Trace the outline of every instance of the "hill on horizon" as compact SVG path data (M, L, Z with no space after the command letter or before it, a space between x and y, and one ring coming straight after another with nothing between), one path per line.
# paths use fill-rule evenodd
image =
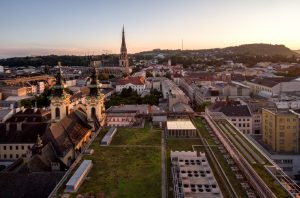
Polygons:
M276 55L280 55L289 56L298 55L297 53L292 50L288 48L284 45L277 45L258 43L260 44L247 44L236 46L224 48L225 49L232 51L234 53L239 54L243 54L262 55L271 55L269 56Z
M147 51L136 53L137 54L141 54L162 53L171 54L178 53L182 53L195 52L199 53L212 52L220 54L225 53L231 53L239 55L247 55L245 54L254 55L259 55L263 56L266 55L271 56L275 55L292 56L298 56L300 55L296 52L288 48L284 45L280 45L274 44L276 45L269 44L259 43L256 43L252 44L245 44L237 46L233 46L222 48L200 49L189 50L189 49L184 50L178 49L173 50L169 49L155 49L151 51ZM300 49L299 52L300 54Z

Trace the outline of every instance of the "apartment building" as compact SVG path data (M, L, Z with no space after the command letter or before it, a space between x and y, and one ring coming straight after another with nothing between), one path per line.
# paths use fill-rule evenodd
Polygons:
M299 153L299 120L297 115L287 110L270 109L264 108L262 110L262 138L264 143L271 147L272 150L276 152L280 152Z

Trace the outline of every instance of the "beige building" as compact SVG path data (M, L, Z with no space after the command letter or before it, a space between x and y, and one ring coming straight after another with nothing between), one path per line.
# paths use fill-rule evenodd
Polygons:
M268 109L262 108L262 135L264 143L265 143L271 147L273 151L278 152L284 152L299 153L299 121L298 116L286 110L280 111L276 109Z
M15 160L21 157L25 157L28 151L30 150L37 140L38 135L42 136L45 132L48 125L48 121L50 113L51 112L38 109L23 109L12 116L3 123L0 124L0 160Z
M10 96L26 96L27 94L27 87L13 86L1 86L0 91L1 89L2 94L2 98L5 99Z

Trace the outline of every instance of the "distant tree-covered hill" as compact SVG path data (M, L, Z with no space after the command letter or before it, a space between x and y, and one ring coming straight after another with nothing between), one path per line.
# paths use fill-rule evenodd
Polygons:
M294 56L298 55L297 53L291 50L285 46L284 45L280 45L262 44L247 44L243 45L224 48L225 50L229 50L232 52L236 54L243 54L262 55L270 55L268 56L276 55L291 56L296 55Z
M226 59L233 60L238 55L240 55L249 59L248 56L252 56L253 60L253 64L258 61L262 61L265 59L268 61L273 61L272 57L275 57L274 61L287 61L286 59L289 57L295 59L295 56L300 56L299 54L282 45L260 44L247 44L243 45L223 48L206 49L192 50L179 50L181 49L171 50L167 49L163 50L157 49L150 51L146 51L133 54L130 55L130 64L132 64L132 58L135 58L136 60L147 59L151 59L155 57L160 54L164 54L165 58L172 58L172 62L176 64L177 63L187 65L194 63L202 63L201 59L205 59L211 57L211 60L215 61L217 59ZM109 55L80 56L62 56L52 55L48 56L26 57L21 57L4 59L0 59L0 65L15 67L16 66L37 66L46 65L50 66L57 65L58 61L61 61L62 65L73 66L85 66L89 65L91 61L95 60L112 61L117 61L119 55L113 54ZM239 60L235 60L243 62L243 59L239 58ZM215 62L211 62L211 64L215 64Z
M60 55L62 56L54 55L49 55L51 56L46 56L26 57L19 57L3 59L0 59L0 65L8 66L12 67L21 66L35 66L37 67L43 65L53 66L58 64L59 60L60 61L62 65L69 66L86 66L90 65L90 62L94 60L105 60L119 57L115 55L98 55L90 56Z

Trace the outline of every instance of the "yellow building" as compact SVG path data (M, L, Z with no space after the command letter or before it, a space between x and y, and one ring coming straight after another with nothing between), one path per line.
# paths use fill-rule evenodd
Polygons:
M273 151L278 152L286 152L299 153L299 121L298 116L288 111L283 111L273 110L262 108L262 133L263 141L272 148Z

